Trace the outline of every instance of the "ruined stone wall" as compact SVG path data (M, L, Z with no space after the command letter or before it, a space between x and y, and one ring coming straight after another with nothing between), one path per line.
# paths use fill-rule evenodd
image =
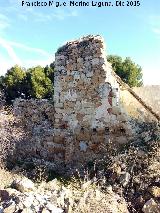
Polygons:
M139 137L139 132L143 133L141 138L145 137L148 141L152 132L149 128L144 129L143 123L157 121L159 119L149 107L125 84L121 80L112 70L111 66L106 60L106 53L104 41L101 36L88 36L78 40L70 42L59 48L55 56L54 89L54 105L45 100L25 100L19 99L15 101L14 105L15 113L20 116L27 131L29 131L30 139L27 148L24 149L26 154L65 165L70 163L77 164L83 164L94 159L100 159L107 155L107 146L117 147L122 145L128 143L135 138Z
M105 146L112 142L116 144L125 144L133 135L134 130L129 122L127 115L121 110L120 103L120 89L119 84L116 79L112 74L112 70L110 65L106 60L106 55L104 41L100 36L89 36L79 40L68 43L59 49L56 54L55 63L54 94L55 120L54 126L55 128L55 143L65 143L66 147L65 160L66 162L75 161L86 161L95 158L103 153L105 149Z
M57 154L56 150L57 148L57 144L54 144L54 110L53 103L49 103L49 101L47 100L40 100L32 99L28 100L20 99L16 99L14 103L14 114L20 118L21 122L21 124L26 132L26 139L25 143L20 144L20 147L18 147L18 151L21 153L21 157L29 158L31 157L40 158L45 160L54 161L54 162L62 160L63 162L64 157Z
M0 89L0 109L2 109L4 107L5 103L5 98L4 94Z

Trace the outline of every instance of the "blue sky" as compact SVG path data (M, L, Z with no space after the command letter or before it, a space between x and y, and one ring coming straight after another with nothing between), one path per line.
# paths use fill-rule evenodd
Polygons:
M99 34L103 36L106 42L106 54L117 54L123 57L128 56L143 68L144 80L144 84L160 84L160 4L160 0L140 0L142 6L136 7L112 7L108 8L86 7L63 7L59 8L51 7L43 8L45 7L21 7L21 0L0 0L0 74L4 74L6 70L15 64L18 64L25 67L31 67L39 64L44 65L48 64L54 60L54 54L59 46L63 45L66 41L73 40L88 34Z

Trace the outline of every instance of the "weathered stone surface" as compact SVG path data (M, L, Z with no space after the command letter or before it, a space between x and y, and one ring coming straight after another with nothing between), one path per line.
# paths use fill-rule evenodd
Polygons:
M3 213L3 207L0 206L0 213Z
M28 208L24 208L22 211L22 213L33 213L33 211L32 210Z
M105 45L103 39L99 36L88 36L76 41L70 42L69 46L68 48L68 43L58 50L55 57L62 58L68 55L66 66L64 64L64 69L67 70L68 76L64 76L60 71L62 66L61 62L55 63L55 77L59 76L54 82L55 86L54 90L57 95L59 91L59 98L55 97L54 100L55 114L55 118L59 116L58 112L60 109L59 104L63 103L65 110L61 113L62 121L68 121L67 127L63 133L65 133L65 138L72 135L75 140L71 141L72 145L66 148L68 154L66 159L70 158L73 161L79 156L78 152L89 153L85 157L80 160L84 161L91 160L92 152L101 153L105 152L99 147L102 143L104 147L108 142L108 138L105 137L105 128L107 123L114 128L116 122L118 123L116 116L122 114L119 105L118 106L120 87L116 80L112 75L112 70L106 60L106 57L104 53ZM58 129L58 125L59 121L56 119L54 121L55 128ZM64 77L70 83L65 85ZM126 141L123 137L120 142L126 143ZM76 88L73 79L77 81ZM55 140L57 138L57 134L55 131ZM59 79L58 86L57 83L57 79ZM72 153L76 153L76 155L72 155ZM109 111L109 108L114 109ZM61 93L59 90L61 87ZM72 148L72 150L67 150Z
M98 213L101 212L108 212L115 213L113 212L122 213L128 213L127 204L123 197L113 192L111 186L108 186L105 194L99 187L95 187L95 183L91 180L82 181L81 183L78 181L65 186L61 182L55 179L47 183L44 182L34 188L34 191L21 192L14 189L8 188L6 189L9 194L10 200L0 201L0 212L5 213L21 212L28 213L34 213L38 212L49 213L78 212L85 212L86 208L89 211Z
M24 179L20 180L15 180L12 184L14 188L21 192L24 192L33 191L35 186L34 185L34 184L31 180L27 179Z
M11 188L7 188L4 193L7 193L7 199L1 200L0 201L0 212L5 213L21 212L28 213L42 212L47 213L48 212L60 213L64 212L62 208L58 207L56 203L59 195L58 194L61 189L60 184L56 179L47 184L41 185L37 188L37 187L32 188L32 190L29 189L31 189L31 185L33 184L31 180L24 178L20 182L16 180L15 179L14 184L11 185L13 186L17 186L16 189ZM53 194L51 193L54 192Z
M15 209L15 205L12 204L10 205L3 210L3 213L11 213L15 212L16 208Z
M160 205L155 202L154 199L151 198L151 199L147 201L143 207L142 211L145 213L160 213Z
M157 122L160 118L131 90L113 71L111 65L106 61L105 44L102 36L87 36L76 41L68 42L56 51L55 58L54 85L54 104L49 103L47 100L24 100L20 99L16 100L14 104L15 114L20 115L21 120L27 131L29 140L23 146L19 147L21 149L20 156L27 155L27 157L34 157L55 162L64 165L72 162L81 164L96 158L100 158L106 154L106 148L109 143L115 147L122 146L127 143L135 137L140 137L146 142L151 141L152 132L144 131L144 122ZM143 131L143 135L138 134Z
M0 200L2 201L9 200L9 193L5 190L0 190Z
M129 183L131 175L130 177L130 174L127 172L122 172L120 175L119 179L121 184L122 184L123 187L127 186L128 182Z
M160 196L160 187L156 186L152 186L154 187L150 187L149 190L149 191L154 197L159 198Z
M56 158L57 159L59 154L57 151L57 146L55 146L55 143L64 143L64 137L59 135L58 138L54 137L54 118L57 122L57 127L61 128L65 128L64 123L62 123L63 114L61 114L61 107L60 109L54 117L54 108L53 104L48 101L43 99L41 100L34 99L26 100L20 99L16 99L14 103L14 114L20 118L21 124L24 128L26 133L26 139L24 143L17 144L16 154L13 155L13 157L18 157L23 159L26 158L30 160L32 158L43 159L47 161L49 160L52 161ZM59 160L60 163L64 161L64 159L60 157ZM56 93L54 97L57 97Z

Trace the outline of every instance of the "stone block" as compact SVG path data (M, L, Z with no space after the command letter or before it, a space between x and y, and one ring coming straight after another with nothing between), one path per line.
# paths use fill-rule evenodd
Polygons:
M159 212L160 208L160 204L157 204L154 199L151 198L151 199L146 202L143 207L142 211L145 213L159 213L160 211Z
M65 143L65 139L64 136L54 136L54 143L63 144Z
M54 140L54 136L52 135L48 136L46 136L45 139L47 142L53 142Z
M34 183L30 180L26 178L25 178L21 180L18 179L13 181L12 185L13 187L14 188L23 193L26 192L32 191L36 188L35 187Z
M120 145L125 144L129 143L128 142L128 138L125 136L117 136L119 137L115 137L117 138L115 139L117 143L117 145L120 144Z
M98 135L100 136L104 136L105 132L105 128L97 128L97 130L96 130Z
M105 135L92 135L91 137L91 141L97 144L100 143L104 143L105 137Z
M76 136L78 137L76 137L78 141L89 141L91 137L91 134L88 132L81 132Z
M65 78L65 82L68 82L73 81L74 77L71 75L67 75Z
M85 115L84 113L77 113L76 117L78 121L83 121L83 119Z
M93 67L95 65L99 65L100 61L99 58L94 58L93 57L92 62Z
M88 147L88 145L87 141L80 141L79 143L80 151L86 152Z
M64 107L65 109L68 108L74 108L75 106L75 102L67 101L64 103Z
M54 107L57 108L64 108L64 104L62 103L54 103Z
M153 187L150 187L148 191L156 198L160 198L160 187L156 186L151 186Z

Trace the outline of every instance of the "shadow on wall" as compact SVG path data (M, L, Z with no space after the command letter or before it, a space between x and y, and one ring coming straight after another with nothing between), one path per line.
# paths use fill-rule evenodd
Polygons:
M54 119L54 109L53 105L50 101L42 99L41 100L37 99L24 100L22 99L17 99L14 103L14 114L20 118L22 124L27 132L28 132L29 140L30 145L28 145L28 155L34 156L36 157L40 156L42 158L47 160L48 159L52 161L54 160L53 149L54 151L54 134L53 129L54 129L53 125ZM22 155L25 154L25 149L22 154Z
M13 163L15 163L17 158L21 156L18 147L23 145L25 148L26 143L28 139L28 135L20 121L19 118L15 117L13 114L12 109L4 107L4 108L0 110L0 165L1 167L5 167L10 165Z
M94 165L97 161L101 164L104 160L109 163L110 162L106 160L114 157L115 159L120 155L128 152L129 147L136 147L137 151L139 150L143 151L147 153L149 147L154 141L158 141L160 138L159 132L160 133L158 125L155 123L139 123L139 129L137 132L137 136L132 140L128 141L128 143L122 144L117 145L114 141L110 141L106 146L100 145L99 149L100 148L104 154L99 157L98 154L94 156L94 158L84 162L79 161L78 163L73 162L65 163L64 161L58 162L45 157L36 152L36 147L34 147L33 142L35 138L32 135L32 140L30 140L30 133L25 131L22 126L20 126L21 132L21 136L16 135L12 135L12 139L10 145L12 145L12 150L8 149L6 153L5 163L9 169L15 169L18 165L20 172L21 170L29 172L30 177L32 177L33 173L35 177L35 175L39 175L40 169L45 168L41 171L47 171L48 175L52 174L52 178L59 174L67 176L73 174L77 174L77 170L78 168L80 173L90 168L90 164ZM12 132L21 123L14 123ZM46 153L50 154L47 149L47 147L43 147ZM99 170L104 169L103 166L96 168ZM82 150L82 155L85 152ZM27 175L29 173L23 173ZM138 123L137 119L135 122ZM36 170L36 174L35 173Z
M118 127L112 130L106 126L105 131L101 130L93 129L93 135L96 141L100 143L99 149L102 149L103 157L98 157L98 151L95 146L95 154L92 159L90 159L84 163L80 161L78 165L73 162L65 162L65 152L61 162L56 160L60 158L60 156L58 156L57 147L54 146L53 127L53 116L54 112L53 105L46 100L26 100L18 99L15 105L20 107L14 109L14 113L18 116L13 115L12 111L0 110L0 127L1 125L0 134L0 157L1 165L6 166L10 169L14 169L17 165L23 170L35 171L39 174L36 168L44 168L51 173L53 178L53 171L63 174L71 174L79 168L87 169L91 162L93 164L101 159L107 159L111 156L115 156L119 153L128 150L128 146L134 145L140 149L145 149L154 141L158 141L160 138L160 131L157 123L142 122L136 119L132 119L132 123L139 127L136 130L136 136L131 140L127 139L127 143L119 143L119 145L112 139L112 135L119 137L126 135L125 129L117 126ZM105 147L101 142L101 134L105 134L110 139L108 144ZM88 154L85 152L86 146L81 141L81 155ZM82 133L81 137L86 137L83 127L80 131ZM52 149L47 144L52 145ZM63 147L67 147L65 143ZM62 133L63 129L61 129ZM80 155L76 158L80 157Z
M158 128L158 124L153 122L149 123L138 120L133 118L130 122L136 126L136 131L134 137L127 137L127 133L125 127L123 128L121 124L119 126L118 124L111 128L107 126L101 129L97 128L92 128L92 140L96 142L92 144L90 152L94 152L92 158L83 161L88 154L89 145L86 141L86 137L90 137L88 128L88 133L82 126L75 135L76 140L80 140L78 146L77 144L79 154L76 155L77 162L71 161L65 162L65 156L67 148L67 145L64 141L63 147L57 146L54 140L54 127L53 123L54 119L54 111L53 105L46 100L24 100L20 99L16 100L15 104L14 113L18 116L7 115L6 122L9 126L5 125L5 129L6 135L10 132L11 134L7 140L11 140L9 144L12 148L7 149L6 158L10 169L18 163L20 165L28 163L28 165L43 165L52 170L61 172L62 173L67 170L71 171L77 168L83 167L92 161L93 162L112 154L114 155L132 144L136 144L137 148L143 145L159 139L160 132ZM108 140L104 147L104 138L105 136ZM63 150L63 156L59 154L59 150ZM11 117L8 116L12 116L12 122L8 121ZM60 132L63 133L63 125ZM77 141L71 141L71 144L75 143ZM118 143L116 140L117 137Z

